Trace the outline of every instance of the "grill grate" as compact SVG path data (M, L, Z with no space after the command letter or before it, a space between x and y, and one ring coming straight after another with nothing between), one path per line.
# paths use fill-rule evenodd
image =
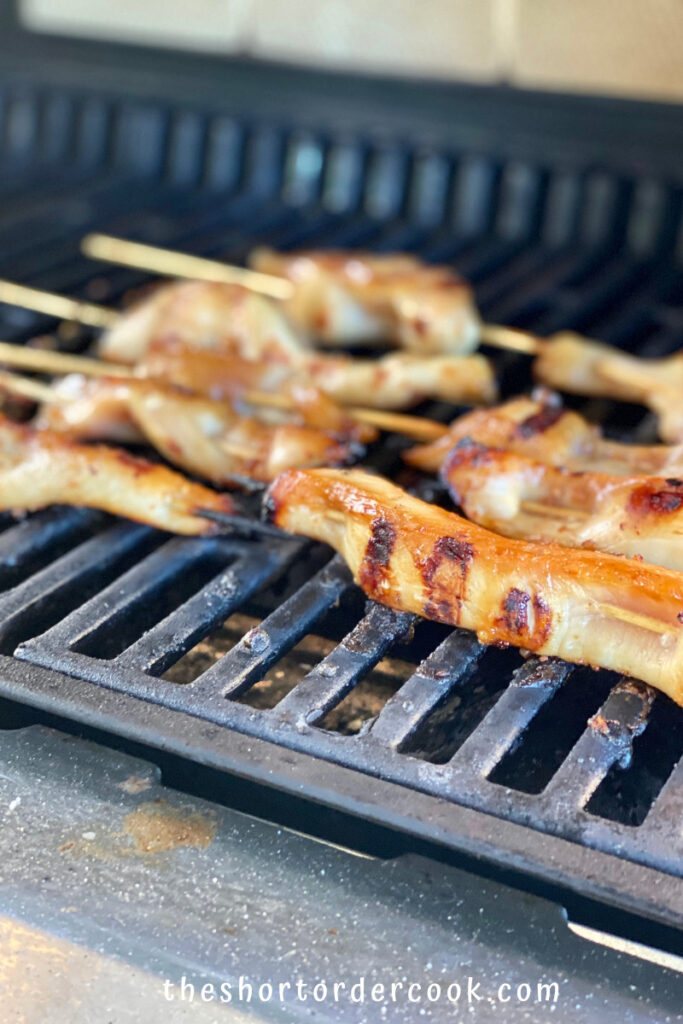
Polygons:
M298 751L679 876L683 843L675 827L683 804L682 711L670 704L655 722L648 688L562 664L484 649L466 631L449 630L361 601L342 561L303 541L227 538L180 540L82 511L56 509L6 527L0 538L4 585L0 593L0 652L150 702ZM78 255L77 239L91 228L239 261L256 241L279 246L366 246L378 251L405 248L434 260L451 260L474 282L485 318L546 332L571 326L651 356L675 349L683 317L683 273L673 258L681 191L657 182L631 181L601 169L576 171L477 155L412 149L402 142L379 144L264 125L244 126L226 117L74 103L63 109L98 122L104 152L113 145L116 174L95 159L67 161L58 178L40 176L19 194L13 172L0 173L0 190L22 201L0 217L0 272L33 284L113 303L145 283L138 273L92 266ZM390 696L352 736L326 727L327 717L389 654L409 665ZM327 629L337 607L344 629L327 637L334 646L269 709L242 699L289 655L301 639ZM655 743L647 746L648 795L631 819L618 800L596 798L642 754L640 739L648 727L676 733L659 761ZM188 683L163 676L201 644L210 648L223 623L237 610L254 616L255 628ZM526 791L513 767L541 714L547 714L546 754L557 768L540 792ZM639 410L595 402L583 407L620 435L647 439L653 424ZM55 326L46 318L0 308L3 335L18 340ZM495 355L507 394L529 386L528 363L519 357ZM377 469L396 474L402 441L392 438L371 456ZM565 724L551 713L561 697L574 716L578 736L569 750L560 749ZM88 343L84 333L61 340L73 348ZM147 140L142 155L131 153L141 132ZM453 409L430 407L430 415L451 416Z

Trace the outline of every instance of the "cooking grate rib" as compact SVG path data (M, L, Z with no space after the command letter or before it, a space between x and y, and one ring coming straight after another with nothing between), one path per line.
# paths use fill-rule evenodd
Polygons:
M0 595L0 643L17 658L180 711L309 754L680 876L683 848L676 826L683 799L683 768L674 767L637 828L586 809L614 766L626 765L636 739L648 725L652 694L644 687L618 681L584 726L578 739L539 794L492 782L496 768L523 743L536 716L565 688L591 685L587 673L551 659L513 660L517 670L501 680L500 693L483 695L466 737L442 764L423 750L426 726L444 708L457 719L461 700L500 667L470 633L438 627L360 600L346 568L336 556L322 566L307 542L239 539L170 540L143 527L106 523L88 513L48 512L6 529L0 537L0 558L13 553L13 572L25 573ZM5 274L35 284L113 303L145 282L139 273L90 265L76 251L83 231L96 228L236 261L258 241L282 247L362 245L381 252L402 247L432 259L453 260L475 283L485 317L544 331L574 327L652 354L674 349L681 320L683 275L665 244L652 240L644 258L623 242L638 235L638 186L605 172L571 173L531 164L520 168L481 155L414 152L407 146L336 139L189 116L167 123L168 150L141 170L130 151L130 121L123 117L111 142L136 180L109 179L101 165L86 188L69 169L50 194L68 207L70 220L65 227L63 207L40 208L46 180L39 178L18 209L0 218L0 264ZM334 647L271 708L252 707L240 700L305 638L321 629L338 604L345 626ZM413 667L355 736L325 726L326 717L385 657L398 655ZM214 633L233 612L257 608L260 624L192 681L181 684L161 676ZM644 430L642 412L600 403L600 414L613 433ZM528 361L496 354L507 394L529 386ZM17 341L53 325L47 318L9 314L2 332ZM392 438L372 454L375 468L395 474L402 441ZM204 141L203 169L183 156L187 135ZM661 209L681 211L679 192L663 186ZM671 705L667 712L673 729L681 727L681 711ZM279 596L298 573L302 581L282 603ZM221 193L198 187L221 180ZM196 184L179 193L174 181ZM86 332L67 343L85 345Z

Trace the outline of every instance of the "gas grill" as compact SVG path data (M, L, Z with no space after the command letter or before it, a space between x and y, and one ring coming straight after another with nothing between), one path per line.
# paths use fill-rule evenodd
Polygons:
M180 539L79 509L50 509L17 521L5 514L0 524L0 691L8 723L46 722L156 760L180 790L226 798L238 809L373 853L419 851L557 900L573 915L672 949L683 918L683 711L665 698L610 674L479 645L474 636L366 602L339 558L308 541L227 535L206 539ZM679 108L473 87L379 81L39 37L26 38L8 10L0 50L0 276L85 299L118 304L148 283L142 273L90 263L79 252L79 239L91 229L240 263L254 244L412 251L427 260L452 263L473 282L484 318L545 333L568 327L650 357L680 348L683 311L680 150L683 116ZM0 306L1 336L14 342L53 332L62 348L83 351L92 337L26 311ZM644 442L655 439L653 420L636 407L576 399L575 405L617 437ZM390 437L373 446L369 464L439 501L438 485L401 468L402 438ZM528 359L494 353L505 396L530 387ZM418 411L447 420L457 410L432 404Z

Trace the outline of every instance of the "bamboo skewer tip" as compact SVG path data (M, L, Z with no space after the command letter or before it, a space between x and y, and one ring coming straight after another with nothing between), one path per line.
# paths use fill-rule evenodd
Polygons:
M88 258L160 273L165 276L212 281L238 285L277 300L288 300L294 292L294 285L287 279L215 260L98 233L90 233L81 240L81 250Z

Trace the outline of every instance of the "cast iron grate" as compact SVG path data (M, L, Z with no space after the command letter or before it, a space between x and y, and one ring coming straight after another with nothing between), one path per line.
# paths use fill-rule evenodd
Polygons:
M678 828L683 797L681 711L643 686L561 664L483 649L466 631L445 629L362 601L341 561L300 540L180 540L83 512L50 510L1 533L0 650L4 653L249 734L679 875L683 850ZM546 332L570 326L651 355L671 351L683 320L682 273L673 255L680 191L664 184L623 180L604 169L569 171L463 153L413 151L404 143L330 138L269 125L245 126L207 116L150 111L113 117L102 108L104 137L129 154L128 121L147 117L164 142L148 143L156 155L130 179L93 172L90 185L74 184L74 162L66 165L47 208L42 177L0 220L0 263L3 275L112 303L145 282L139 273L92 266L78 255L77 239L91 227L239 260L254 243L412 249L433 260L451 260L474 281L485 317ZM308 667L270 708L248 697L308 638L323 638ZM382 666L394 681L356 729L331 728L330 715ZM645 440L653 426L638 410L594 402L586 408L612 431ZM18 340L55 326L45 318L3 309L3 333ZM527 362L499 355L497 360L507 394L529 386ZM401 441L395 439L372 454L376 467L397 473ZM235 643L221 641L222 625L238 612L254 625ZM200 163L187 165L187 133L204 155ZM668 732L668 743L641 742L651 729ZM535 787L534 761L555 769ZM88 339L70 334L60 341L76 348ZM188 676L172 671L184 661ZM636 783L619 787L619 775Z

